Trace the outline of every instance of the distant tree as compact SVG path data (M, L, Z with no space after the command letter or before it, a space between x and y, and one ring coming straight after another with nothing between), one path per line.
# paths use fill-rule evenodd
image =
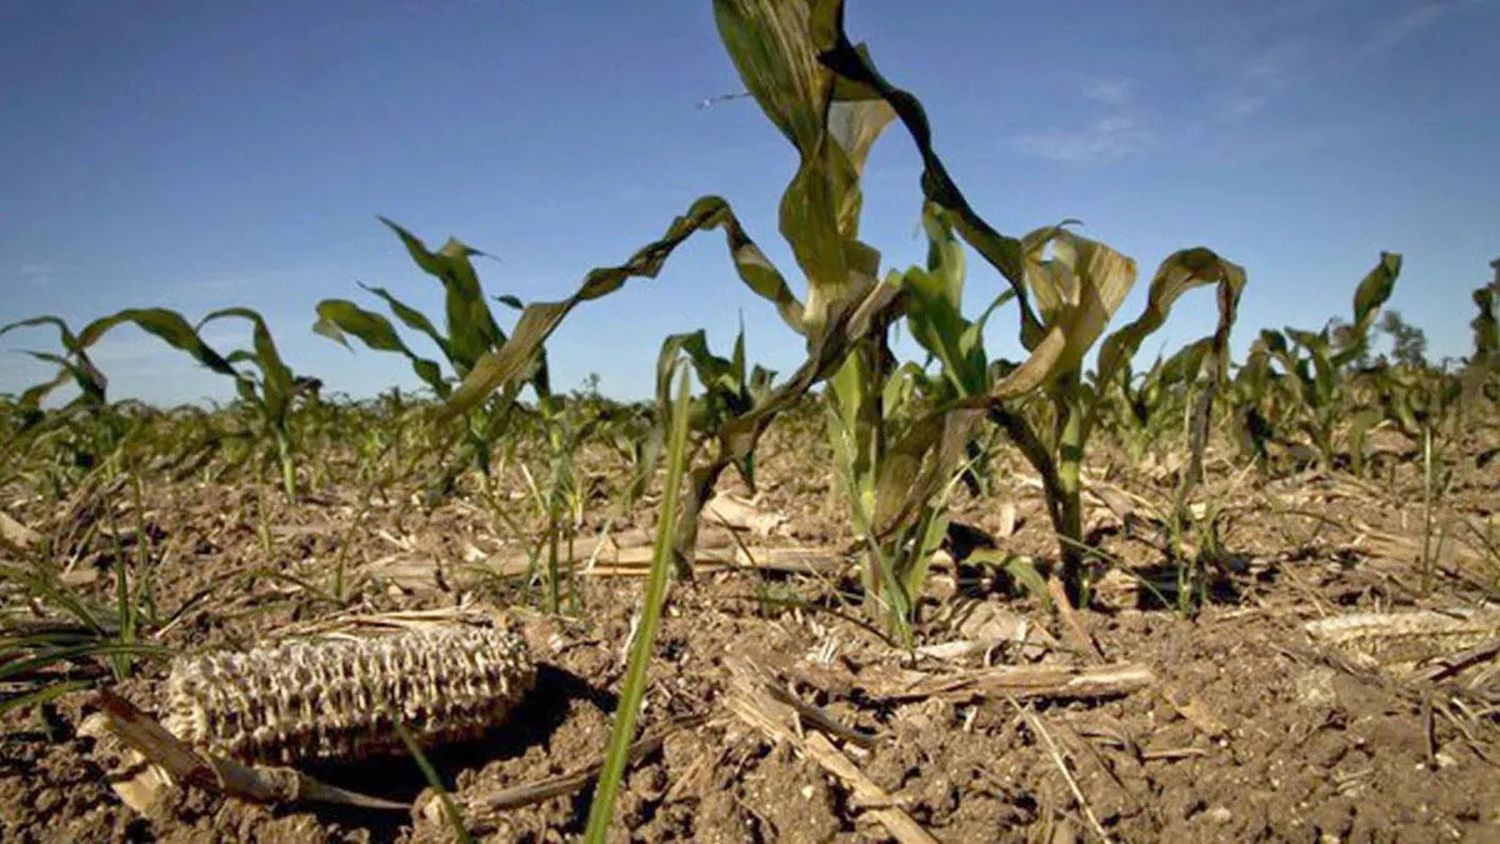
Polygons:
M1383 315L1380 330L1389 336L1392 342L1391 358L1398 364L1424 369L1428 364L1425 355L1427 344L1425 333L1420 329L1405 322L1397 310L1388 310Z
M1341 352L1346 351L1358 343L1353 324L1334 316L1328 323L1329 336L1335 350ZM1375 364L1367 343L1349 363L1356 369L1366 369Z
M1494 272L1494 277L1489 284L1473 291L1472 298L1479 312L1470 324L1473 331L1474 345L1474 354L1470 362L1479 363L1500 354L1500 321L1497 321L1497 312L1500 312L1500 257L1489 263Z

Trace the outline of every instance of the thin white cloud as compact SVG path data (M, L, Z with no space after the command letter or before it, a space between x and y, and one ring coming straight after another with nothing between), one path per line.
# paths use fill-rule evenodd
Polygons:
M1212 98L1212 112L1221 123L1239 123L1250 119L1270 106L1276 97L1296 84L1305 74L1305 67L1309 50L1306 44L1299 40L1288 39L1271 43L1236 63L1232 72L1222 87Z
M1120 108L1128 106L1132 100L1132 84L1130 80L1120 78L1094 80L1085 86L1083 93L1086 98L1109 107Z
M1272 88L1285 86L1299 75L1309 51L1307 45L1298 40L1283 40L1267 46L1253 54L1240 65L1243 78L1247 81Z
M1148 151L1154 142L1154 134L1135 117L1124 114L1102 117L1080 128L1051 130L1022 136L1015 140L1021 148L1034 155L1055 161L1076 163L1127 158Z
M10 277L25 285L51 284L61 269L59 265L40 262L26 262L11 267L8 271L0 269L0 278Z
M1270 97L1267 93L1247 92L1240 92L1222 96L1219 105L1220 117L1229 122L1238 122L1249 118L1263 109L1270 101Z
M1085 84L1080 91L1083 98L1096 106L1097 115L1078 126L1053 128L1021 135L1013 139L1015 146L1029 154L1057 162L1080 163L1121 159L1147 152L1155 144L1155 135L1141 116L1134 100L1132 81L1121 78L1095 79Z
M1396 47L1402 42L1447 16L1475 4L1472 0L1423 0L1400 14L1379 24L1364 45L1363 50L1367 55L1384 53Z

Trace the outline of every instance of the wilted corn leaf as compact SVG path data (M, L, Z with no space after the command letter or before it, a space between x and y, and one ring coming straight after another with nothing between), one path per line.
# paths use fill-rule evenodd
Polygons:
M280 432L284 433L286 416L295 391L293 373L284 363L262 315L246 307L230 307L211 312L198 324L198 330L210 322L226 318L240 318L252 323L253 356L244 356L255 364L261 374L258 392L243 376L236 379L241 397L251 404L260 403L266 412L266 417Z
M891 117L889 108L866 90L836 84L835 75L817 61L819 54L833 45L840 2L775 3L764 0L718 0L714 11L723 41L743 80L768 116L798 149L801 163L781 202L780 227L808 280L805 307L742 228L724 199L705 196L672 224L662 238L639 251L626 264L593 270L574 295L563 301L528 305L506 346L483 360L449 401L447 413L458 413L514 378L568 312L578 304L611 293L633 277L654 277L672 250L695 231L723 227L740 279L759 295L775 303L786 323L807 336L809 356L819 361L815 373L829 369L842 354L828 339L856 322L851 312L870 300L878 270L879 253L857 240L860 171L869 149Z
M1034 298L1048 336L1061 335L1063 347L1048 367L1055 373L1070 372L1081 368L1084 356L1097 340L1133 285L1136 277L1136 266L1134 260L1115 251L1106 245L1059 228L1031 233L1023 240L1028 245L1026 283ZM1050 243L1053 257L1045 259L1043 250Z
M1354 329L1359 348L1346 350L1337 362L1341 366L1357 357L1363 346L1364 339L1378 314L1380 307L1389 299L1402 267L1402 256L1396 253L1382 252L1379 261L1362 280L1356 289L1353 303Z
M178 349L188 353L201 364L218 373L238 378L239 374L228 361L204 342L192 325L177 312L163 308L142 308L138 309L126 309L94 321L84 328L78 337L80 347L90 347L112 328L125 323L131 323Z
M77 350L79 345L78 340L64 320L54 315L43 315L12 322L0 327L0 337L16 328L31 327L42 325L52 325L58 329L62 347L69 352Z
M844 30L841 3L831 3L837 28L832 45L819 54L819 61L839 74L839 88L847 96L877 96L886 102L911 136L923 161L922 188L924 197L952 214L956 231L1008 281L1019 302L1022 343L1029 350L1035 350L1044 340L1042 327L1028 300L1024 283L1025 265L1025 248L1021 240L1000 234L975 212L952 179L932 146L932 132L921 103L914 95L891 84L876 70L865 45L852 45Z
M453 362L459 376L465 376L480 358L505 342L505 336L493 319L470 258L483 253L451 238L436 252L429 251L421 240L399 225L384 217L380 217L381 222L396 232L419 267L442 282L445 289L445 308L448 334L445 352Z
M495 390L517 381L562 319L577 305L609 294L633 277L655 278L674 249L695 232L715 228L724 228L728 247L740 278L753 291L776 304L785 321L797 328L801 327L801 304L758 246L748 237L726 201L710 195L697 200L685 214L675 219L661 238L639 250L623 265L592 269L574 295L557 302L534 303L526 307L506 343L480 360L451 397L443 412L447 416L457 415L477 405Z
M1220 365L1226 368L1228 335L1237 311L1237 304L1246 282L1246 276L1242 267L1223 259L1211 250L1200 247L1176 252L1163 261L1153 278L1145 311L1134 321L1109 336L1101 345L1097 365L1101 382L1110 379L1115 369L1132 358L1145 338L1163 325L1176 299L1192 288L1209 284L1218 284L1218 323L1211 342Z
M66 357L51 353L28 350L24 353L40 361L57 365L59 370L52 380L27 388L18 401L23 408L35 409L39 407L41 400L53 390L71 378L80 391L78 403L90 406L101 406L105 403L107 382L102 374L87 360L78 356Z
M439 332L426 315L392 295L383 287L365 285L361 283L360 286L383 300L395 315L408 327L421 333L432 341L450 361L454 358L449 339ZM516 301L513 296L496 296L496 300L506 304ZM502 343L505 339L502 331L499 339Z
M881 99L848 86L837 89L835 75L817 59L835 44L843 3L830 0L786 3L773 0L715 0L715 17L721 37L744 83L770 119L797 148L802 161L780 205L780 227L809 283L804 324L814 332L827 321L827 309L860 293L859 285L872 283L878 271L878 255L857 242L861 195L858 178L869 149L895 114Z
M42 325L52 325L58 329L60 343L64 351L63 355L38 352L29 352L34 358L59 365L59 370L52 380L35 385L25 390L19 400L22 407L35 410L48 394L71 378L80 390L79 404L96 406L105 404L107 380L103 374L93 363L65 321L54 315L44 315L10 323L0 328L0 337L14 329Z
M319 319L312 329L317 333L332 339L349 348L345 333L353 335L373 350L398 352L408 358L415 373L441 398L447 397L449 386L436 362L418 356L402 340L388 320L381 315L361 308L353 302L341 299L327 299L318 303L316 309Z
M1123 300L1135 278L1135 262L1104 245L1054 226L1034 231L1018 243L1024 244L1023 291L1028 292L1042 318L1038 324L1042 338L1025 361L1002 377L991 379L991 369L980 348L982 323L968 325L958 313L950 295L956 283L951 279L934 279L918 271L907 276L912 306L914 336L945 363L945 369L959 388L961 398L914 424L884 455L877 487L874 523L880 535L892 530L919 510L923 502L936 496L964 455L967 445L988 407L1031 393L1064 374L1078 371L1084 357ZM938 264L940 274L955 272L955 267ZM939 235L945 226L928 226Z
M231 307L215 311L206 316L195 329L177 312L162 308L126 309L90 323L77 337L79 349L87 349L117 325L131 323L161 339L169 345L187 353L207 368L234 379L238 394L256 413L267 432L274 438L282 470L284 487L288 498L295 497L295 473L287 424L291 403L297 392L296 380L281 358L264 319L251 308ZM237 351L225 356L211 348L198 333L203 324L225 318L244 319L252 323L252 351ZM260 372L258 379L235 368L234 363L252 363Z

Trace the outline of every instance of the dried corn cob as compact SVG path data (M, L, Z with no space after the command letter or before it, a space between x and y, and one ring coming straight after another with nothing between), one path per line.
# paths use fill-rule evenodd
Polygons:
M500 723L534 684L535 670L523 639L511 631L445 624L374 638L292 642L242 653L216 653L177 660L167 681L168 713L164 725L181 739L220 754L252 762L290 763L313 759L354 759L399 752L405 748L392 724L398 717L423 745L476 738Z
M1500 613L1490 610L1442 612L1420 610L1394 613L1353 613L1307 622L1303 628L1318 642L1341 649L1361 663L1401 668L1488 641L1500 634Z

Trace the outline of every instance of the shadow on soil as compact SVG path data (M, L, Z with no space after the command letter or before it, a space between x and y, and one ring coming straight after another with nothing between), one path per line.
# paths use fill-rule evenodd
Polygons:
M615 710L618 696L611 692L595 688L582 677L555 665L538 664L536 686L503 726L474 741L430 749L425 754L449 789L460 771L481 767L493 761L519 757L535 746L546 746L570 713L573 702L586 702L607 713ZM397 756L351 763L308 765L302 771L328 784L378 798L409 804L429 785L415 762L410 757ZM322 822L367 829L376 841L393 840L400 829L412 822L408 813L333 806L311 807Z

